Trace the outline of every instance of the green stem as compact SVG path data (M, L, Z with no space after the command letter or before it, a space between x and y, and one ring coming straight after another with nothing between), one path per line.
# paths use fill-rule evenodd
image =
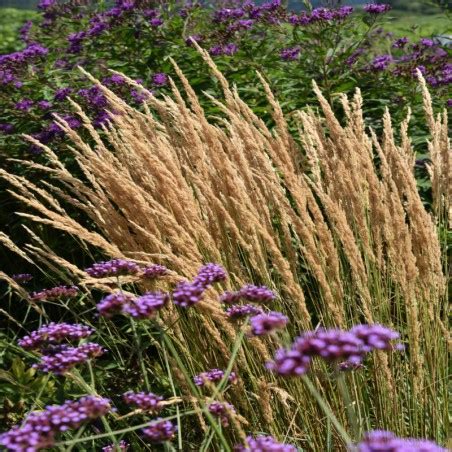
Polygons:
M202 396L199 390L192 380L188 372L172 342L168 336L162 331L162 336L163 340L170 351L172 355L184 376L189 387L193 394L196 395L203 411L219 439L224 448L226 452L231 452L231 449L220 429L216 421L212 415L208 410L203 400L202 401Z
M65 441L55 444L55 448L56 447L71 445L84 442L93 441L98 439L102 439L110 436L110 433L104 433L100 434L94 435L87 437ZM132 432L149 426L150 420L145 423L118 430L110 432L116 436ZM191 411L184 412L183 415L188 415L195 414L198 412L195 410L189 410ZM176 415L170 416L161 420L170 420L174 419L178 416Z
M151 390L149 381L145 364L143 357L141 346L141 341L137 332L136 325L134 319L130 316L130 320L135 340L137 347L137 351L141 368L147 391Z
M344 377L343 373L338 373L337 378L338 388L341 395L346 406L348 420L352 428L353 432L354 440L358 440L360 437L360 429L356 414L354 410L353 403L350 396Z
M316 400L325 414L331 421L334 426L345 442L347 446L352 445L353 441L343 427L328 405L324 400L311 381L305 374L302 379L311 394Z

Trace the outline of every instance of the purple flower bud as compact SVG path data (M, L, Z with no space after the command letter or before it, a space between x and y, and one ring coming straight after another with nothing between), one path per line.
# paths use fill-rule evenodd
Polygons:
M24 284L32 280L33 278L34 277L30 274L25 273L23 274L16 274L11 276L12 279L18 283Z
M30 294L30 299L34 301L55 301L53 300L72 298L78 296L80 292L78 286L57 286L52 288L43 290L38 292L34 292Z
M90 267L84 270L92 277L97 278L107 277L128 275L137 273L140 269L139 265L132 261L123 259L112 259L114 260L99 262L94 264Z
M155 86L163 86L167 84L168 80L168 78L166 74L164 73L157 73L152 76L152 81Z
M156 264L155 264L142 268L142 277L152 279L167 275L168 274L168 270L165 266Z
M232 306L226 310L226 315L232 320L236 320L248 317L249 316L260 314L263 312L260 308L253 305L236 305Z
M193 283L197 284L205 288L215 283L225 281L227 278L227 274L225 270L221 265L212 263L208 263L203 266L199 269L198 274L194 279Z
M267 313L262 313L255 316L250 319L251 329L251 334L257 336L268 334L280 329L284 328L288 322L288 318L284 315L278 312L271 312Z
M37 104L39 108L39 109L43 110L47 110L51 108L52 107L52 103L46 100L40 100L42 101L38 101Z
M292 61L297 60L300 54L300 48L298 47L294 47L292 48L286 48L281 50L280 55L281 59L285 61Z
M177 284L172 294L173 300L176 305L185 308L190 307L196 304L201 300L205 290L205 287L195 283L186 281L183 281Z
M242 295L240 291L236 292L230 292L228 291L223 293L220 297L220 302L221 302L225 304L230 305L238 303L241 299Z
M163 308L169 299L169 295L165 293L159 292L149 292L131 301L123 306L123 312L130 315L134 318L139 319L147 319L154 318L159 310Z
M123 310L124 306L132 301L132 297L121 292L117 292L106 296L106 297L101 300L99 304L97 304L97 309L101 315L107 318L119 313Z
M156 413L160 411L163 407L161 403L163 401L163 397L156 395L152 393L147 393L143 392L135 393L133 391L129 391L123 394L123 399L126 404L136 406L144 411L150 411Z
M72 91L72 89L68 87L64 88L60 88L55 91L54 100L57 101L62 101L66 99L71 93Z
M77 324L58 323L52 322L34 331L29 335L24 337L18 341L18 345L26 349L38 349L42 347L46 344L57 344L63 341L70 341L83 339L91 335L95 330L85 325Z
M401 452L446 452L447 450L428 440L408 439L397 438L394 433L388 431L376 430L365 434L363 440L357 446L358 452L378 452L382 451Z
M169 421L161 420L157 419L157 420L151 422L148 427L142 430L143 433L146 439L153 443L160 443L171 440L174 436L177 431L177 427Z
M55 442L55 435L60 432L64 432L70 429L76 429L87 422L98 418L108 413L111 409L110 400L95 396L86 396L74 401L68 401L61 405L55 405L47 406L44 410L30 413L25 419L20 426L15 426L9 431L0 435L0 444L12 451L37 451L43 449L52 448Z
M286 444L277 442L273 437L269 436L258 436L254 438L248 435L247 439L248 447L243 446L239 445L234 447L234 452L274 452L297 452L297 448L291 445Z
M392 45L393 48L403 48L409 41L410 40L406 37L402 37L394 41Z
M99 344L93 343L86 343L76 347L60 346L55 353L46 354L41 357L41 361L37 364L33 365L33 367L46 373L52 372L57 375L62 375L75 366L87 362L88 360L102 355L106 350L102 348Z
M215 401L209 404L208 407L209 412L214 416L219 418L222 425L226 427L229 425L229 417L231 414L236 412L234 408L231 404L223 402L224 403Z
M30 99L23 99L21 100L15 104L15 108L18 110L23 111L28 111L33 106L34 102Z
M386 12L390 10L391 6L388 4L376 4L372 3L364 6L364 11L371 14L381 14Z
M272 301L276 298L275 294L271 290L265 286L246 285L239 290L240 294L242 298L250 302L265 303Z
M160 18L154 18L149 20L149 24L153 27L156 28L162 25L165 22Z
M225 374L224 370L216 369L212 369L201 373L197 375L193 378L194 383L198 386L204 386L206 381L210 381L210 382L214 383L218 382L222 380ZM237 375L233 372L231 372L228 377L228 381L234 384L237 380Z

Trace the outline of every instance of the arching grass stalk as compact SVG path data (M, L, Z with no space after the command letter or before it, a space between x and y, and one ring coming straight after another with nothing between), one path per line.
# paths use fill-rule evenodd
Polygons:
M337 431L343 439L347 446L353 445L353 441L332 411L328 404L324 400L311 381L308 376L304 375L303 374L302 379L304 383L313 397L315 398L322 410L325 414L331 421Z
M184 376L189 387L193 394L196 395L201 406L201 408L215 432L226 452L231 452L231 449L228 443L215 419L212 415L208 410L202 398L201 394L199 390L193 382L188 372L172 342L169 336L159 328L162 338L172 355Z

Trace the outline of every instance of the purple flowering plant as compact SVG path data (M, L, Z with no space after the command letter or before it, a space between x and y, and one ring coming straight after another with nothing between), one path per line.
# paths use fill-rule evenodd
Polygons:
M24 23L18 36L23 43L19 50L0 55L0 125L0 143L8 143L9 152L20 156L26 150L40 154L40 149L16 139L17 134L27 132L43 143L64 148L64 132L55 125L52 114L56 113L68 119L69 125L83 133L82 125L73 115L68 96L78 102L88 114L96 128L101 128L112 119L107 112L108 102L101 90L82 77L75 67L82 66L122 98L140 108L145 96L130 86L119 76L109 73L109 69L124 71L133 79L141 79L143 86L156 94L167 91L168 77L174 73L167 57L172 56L178 63L196 90L204 90L210 81L191 39L209 51L221 70L231 82L237 83L245 100L252 101L259 110L260 102L255 99L255 69L261 71L278 91L282 105L291 111L313 100L309 83L314 78L327 96L352 90L358 84L365 93L377 91L383 101L397 96L406 103L412 99L412 87L416 85L415 68L422 67L428 82L440 94L439 101L445 105L451 70L447 62L451 51L428 38L408 44L396 38L389 55L382 50L388 48L388 36L377 31L390 9L385 3L370 3L360 10L347 5L332 7L314 7L295 12L280 1L254 2L221 2L213 6L196 2L152 2L141 0L117 1L106 4L102 2L45 2L38 8L39 16Z

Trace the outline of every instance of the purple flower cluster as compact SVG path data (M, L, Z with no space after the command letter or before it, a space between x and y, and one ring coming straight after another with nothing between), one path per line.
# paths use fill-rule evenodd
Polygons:
M153 443L162 443L171 440L174 436L177 431L177 427L170 421L157 419L157 420L151 422L148 427L142 430L143 433L146 439Z
M41 449L53 447L55 440L56 433L78 428L85 423L103 416L111 410L110 400L95 396L86 396L74 401L68 401L61 405L54 405L48 406L42 411L30 413L20 426L15 426L9 431L0 435L0 444L12 451L22 452L27 451L37 451Z
M66 341L80 340L89 336L94 332L94 329L85 325L77 324L57 323L51 322L19 340L18 345L25 349L38 349L47 344L57 344Z
M55 300L72 298L78 296L80 292L78 286L57 286L52 288L42 290L38 292L32 292L30 295L30 299L33 301L53 301Z
M254 305L249 304L245 305L233 305L225 310L226 314L231 320L236 320L245 318L253 315L254 316L258 314L262 314L263 313L262 309Z
M198 386L204 386L207 381L214 383L221 381L225 375L225 371L218 369L212 369L201 373L197 375L193 378L194 383ZM233 372L231 372L228 377L228 381L234 384L237 380L237 375Z
M292 61L297 60L300 54L300 48L298 47L292 47L290 48L286 48L281 50L280 55L281 59L285 61Z
M165 306L169 299L169 295L167 293L157 292L148 292L143 295L132 300L124 305L122 311L127 314L134 318L139 319L147 319L155 317L158 311L162 309Z
M142 269L142 276L145 278L153 279L158 277L167 275L168 274L168 270L165 266L157 264L153 264Z
M276 297L273 291L265 286L245 285L239 291L233 292L224 292L220 298L220 302L227 304L235 304L243 299L251 302L260 303L267 303L274 300Z
M123 399L128 405L132 405L136 406L142 410L145 411L159 412L163 407L161 403L163 401L163 397L157 395L152 393L148 393L142 392L136 393L129 391L123 394Z
M247 439L248 447L243 446L239 445L234 447L234 452L296 452L297 448L294 446L282 443L277 442L273 437L269 436L258 436L254 438L248 435Z
M167 84L168 82L168 78L166 74L164 73L157 73L152 76L152 83L156 86L163 86Z
M396 452L445 452L448 450L431 441L408 438L404 439L396 437L395 434L389 431L376 430L376 431L367 432L362 441L357 446L358 452L381 452L385 451Z
M223 402L219 402L215 401L208 405L208 410L211 414L219 419L221 424L225 427L229 425L229 419L230 413L236 413L235 408L231 404Z
M366 354L374 350L388 350L399 349L403 348L400 343L393 344L399 337L399 333L380 325L359 325L347 331L333 329L329 330L321 329L303 334L297 338L289 349L280 349L276 352L274 361L267 363L267 368L283 376L297 376L305 374L309 370L312 359L316 356L330 362L337 363L345 361L350 366L360 364Z
M132 274L136 274L140 270L140 266L134 262L129 260L123 259L112 259L114 260L98 262L94 264L90 267L85 269L86 273L88 273L91 277L98 278L127 275Z
M186 308L195 305L201 300L206 289L211 285L218 282L224 281L227 277L225 269L220 265L212 263L208 263L200 268L197 275L192 282L184 281L177 284L172 294L173 300L176 305Z
M371 63L370 68L373 70L378 71L382 71L388 68L388 67L392 62L393 60L391 55L380 55L375 57Z
M371 4L366 4L364 7L364 11L371 14L380 14L388 12L391 8L392 7L388 4L381 4L369 3Z
M132 297L121 292L115 292L117 293L110 294L103 298L97 305L97 309L102 316L106 317L110 317L116 314L121 313L125 305L131 301Z
M25 273L23 274L15 274L10 277L16 282L22 284L27 283L33 279L33 277L31 274Z
M55 101L59 102L63 101L68 98L68 96L72 93L72 89L69 87L63 87L65 88L60 88L55 91L54 98Z
M286 326L289 320L287 317L279 312L273 311L268 313L262 313L254 316L250 318L251 330L251 334L257 336L262 336L283 328Z
M105 317L109 317L120 313L127 314L138 319L147 319L155 317L156 313L164 307L169 299L169 295L167 293L157 292L146 292L141 296L134 298L121 292L117 292L107 296L101 300L97 307L100 314Z
M318 23L319 24L327 24L333 21L341 21L353 13L353 7L349 6L343 6L337 9L332 9L321 7L313 9L310 13L304 12L298 15L293 14L288 17L288 22L294 25L306 26Z
M46 354L43 355L40 362L32 366L46 373L51 372L58 375L62 375L75 366L86 362L90 359L95 358L102 355L105 351L98 343L86 343L76 347L71 347L63 345L44 350Z
M238 50L237 44L233 43L226 43L228 44L214 46L209 49L209 53L213 56L219 56L223 55L230 56L234 55Z
M118 445L119 445L119 451L122 452L127 452L130 446L131 445L126 442L127 441L121 440ZM110 444L110 445L105 446L102 448L102 452L118 452L118 448L114 444Z

